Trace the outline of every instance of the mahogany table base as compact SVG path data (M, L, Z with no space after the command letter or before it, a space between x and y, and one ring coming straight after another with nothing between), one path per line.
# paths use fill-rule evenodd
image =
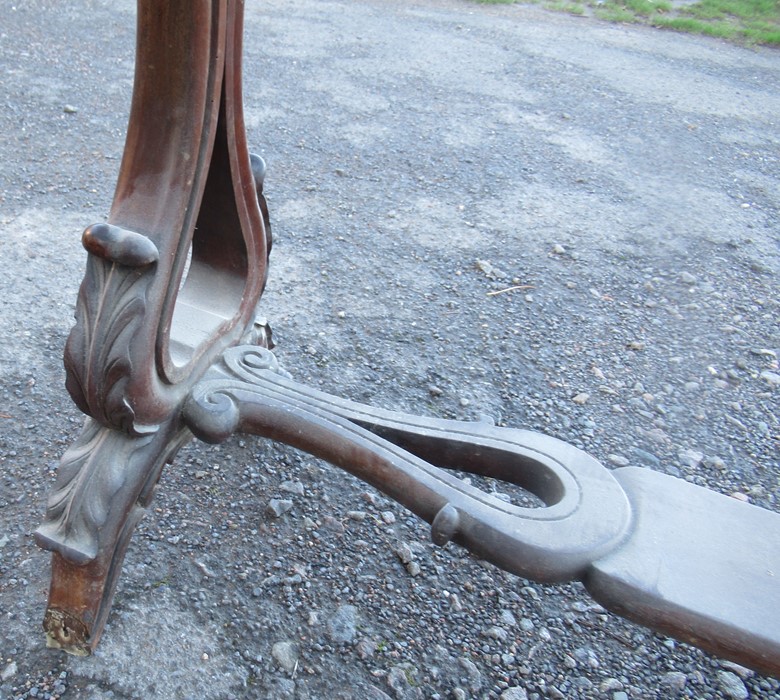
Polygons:
M306 450L366 480L431 524L433 541L442 546L452 541L518 576L545 582L582 580L596 599L620 614L766 673L780 674L780 516L660 474L629 468L610 471L573 446L537 433L487 425L422 418L372 408L321 393L296 382L280 369L270 349L270 331L253 316L264 285L271 237L262 187L265 165L247 150L242 110L241 57L243 3L239 0L139 0L135 87L125 150L109 221L89 227L82 238L89 258L65 355L68 391L88 418L80 436L64 455L37 542L53 552L51 586L44 624L49 645L84 655L95 649L108 616L126 549L135 527L150 504L163 467L192 436L215 443L237 432L256 434ZM444 470L455 469L515 483L540 497L547 507L535 509L514 506L472 487Z

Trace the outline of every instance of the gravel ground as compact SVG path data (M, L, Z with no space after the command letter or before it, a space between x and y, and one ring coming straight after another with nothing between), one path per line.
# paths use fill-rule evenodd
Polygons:
M279 360L300 381L380 407L535 429L574 443L611 467L628 464L655 469L778 511L780 191L780 53L643 28L612 26L524 7L485 6L451 0L270 0L246 3L245 96L249 140L268 162L267 192L276 236L271 277L262 305L274 328ZM433 548L427 526L350 476L295 450L247 437L214 448L192 442L164 475L154 509L136 532L103 641L94 657L77 660L44 648L40 626L48 583L48 558L32 542L60 456L83 420L64 392L61 357L85 260L78 238L85 225L106 219L118 166L133 79L133 3L104 0L0 0L3 92L0 114L0 298L0 698L504 698L780 698L780 684L607 614L578 585L543 586L506 574L453 547ZM267 510L271 499L291 501L292 508L277 518Z

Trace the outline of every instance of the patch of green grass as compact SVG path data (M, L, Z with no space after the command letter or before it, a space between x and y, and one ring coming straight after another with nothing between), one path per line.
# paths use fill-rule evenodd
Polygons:
M749 27L745 29L744 33L747 40L752 43L780 47L780 28L753 28Z
M725 39L733 39L738 31L734 27L726 23L717 22L704 22L698 19L690 17L675 17L673 18L659 18L655 20L654 25L660 27L688 33L700 34Z
M603 20L620 23L641 23L682 32L711 36L737 42L780 47L780 0L698 0L685 6L670 0L540 0L545 8L577 15L591 14ZM475 0L484 4L514 4L522 0ZM524 0L528 2L535 2L538 0Z
M672 8L671 3L665 0L654 2L651 0L624 0L623 4L627 11L631 11L639 15L647 17L660 12L669 12Z
M731 16L748 21L758 19L765 19L773 16L777 17L779 12L776 0L700 0L686 9L691 15L706 19L721 19Z
M415 677L411 668L409 667L404 668L404 673L407 681L410 687L417 687L417 681Z
M629 11L615 5L604 3L603 5L594 9L595 16L603 20L615 23L630 23L634 21L634 14Z
M728 25L735 28L734 36L752 43L780 46L780 4L775 0L701 0L684 9L680 13L700 20L709 27L714 27L714 31L722 31L724 26Z
M575 15L581 15L585 14L585 8L581 3L575 2L567 2L558 0L553 2L549 2L544 5L548 8L555 11L564 12Z

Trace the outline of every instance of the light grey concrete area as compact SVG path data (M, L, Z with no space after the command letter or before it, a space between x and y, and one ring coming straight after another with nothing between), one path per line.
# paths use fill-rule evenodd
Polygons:
M632 465L664 472L774 511L780 510L780 52L644 28L611 25L522 6L485 5L457 0L251 0L246 3L244 62L245 118L251 147L268 162L266 188L274 234L270 279L260 307L274 329L279 360L296 379L355 400L421 414L533 429L570 441L610 467ZM779 698L779 683L612 616L590 599L580 584L540 585L505 573L452 546L435 548L426 526L364 483L291 448L244 436L215 448L192 442L164 473L153 507L134 535L105 634L93 658L75 659L45 648L40 626L48 588L48 556L32 542L61 456L84 420L64 391L63 351L86 258L79 239L84 226L107 219L122 152L134 71L134 4L125 0L0 0L0 262L0 699L40 697L141 699L308 698L534 698ZM273 498L294 502L279 518L266 511ZM506 483L485 486L511 498Z

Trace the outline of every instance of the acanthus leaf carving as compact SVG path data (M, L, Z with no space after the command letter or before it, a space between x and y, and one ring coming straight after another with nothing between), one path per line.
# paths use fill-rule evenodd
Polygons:
M164 424L156 433L142 436L133 436L101 425L95 420L87 419L81 434L61 459L56 483L48 499L45 521L35 533L38 544L45 549L57 552L74 564L81 565L91 562L100 555L102 547L112 545L131 508L136 504L146 507L164 464L192 435L175 421Z
M146 310L146 294L153 275L150 268L126 267L89 254L86 273L79 292L76 313L76 324L70 334L65 348L66 385L71 396L81 410L103 424L134 434L144 432L135 429L135 414L126 396L126 389L133 367L130 351L133 337L140 329Z
M108 520L112 500L127 481L128 461L134 453L149 444L151 437L131 438L122 433L104 427L92 420L88 420L78 440L66 451L61 460L56 485L49 497L45 522L35 534L40 546L57 551L74 563L83 564L93 560L97 555L99 547L99 532Z

